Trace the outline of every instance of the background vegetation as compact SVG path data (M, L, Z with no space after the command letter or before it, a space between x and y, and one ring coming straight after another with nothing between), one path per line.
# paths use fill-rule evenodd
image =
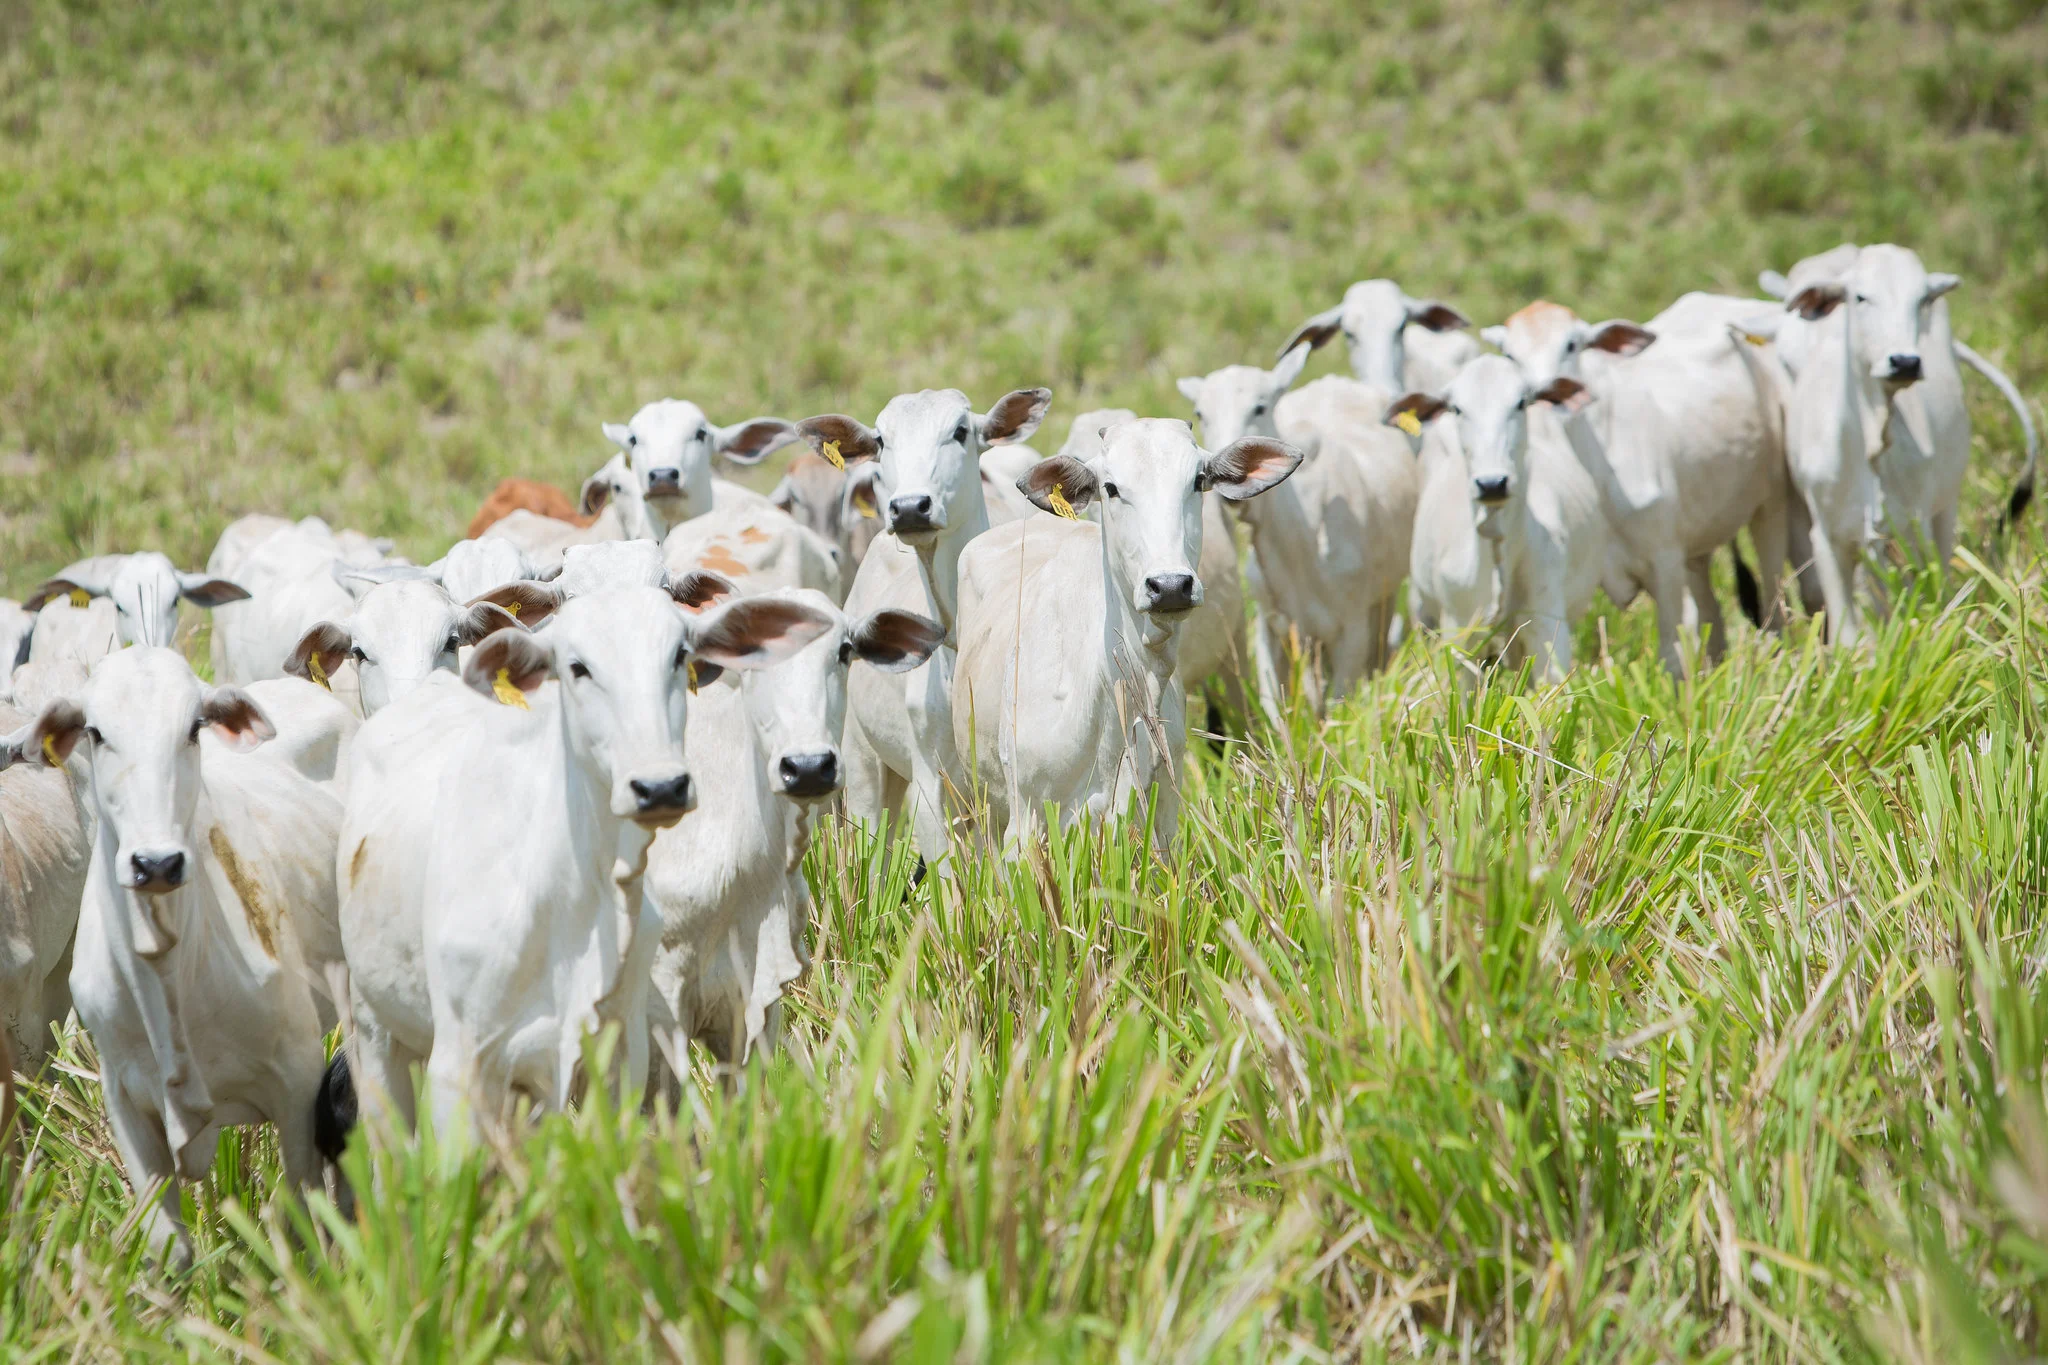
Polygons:
M788 1052L731 1096L705 1075L674 1119L587 1110L506 1151L387 1160L359 1224L262 1211L276 1171L267 1139L237 1136L191 1201L206 1255L187 1285L142 1266L82 1039L27 1101L26 1163L0 1176L0 1352L28 1357L914 1359L2000 1359L2039 1352L2048 1292L2048 1003L2041 922L2048 822L2035 764L2048 677L2037 529L1994 556L1989 531L2018 446L2010 415L1979 387L1967 559L1941 584L1906 585L1875 649L1843 656L1741 634L1726 668L1676 688L1656 669L1639 610L1588 627L1588 665L1560 689L1458 681L1456 661L1420 648L1340 715L1196 757L1181 852L1161 865L1120 835L1055 839L1041 857L906 894L901 854L841 831L816 854L820 936ZM1488 322L1540 294L1594 317L1649 314L1689 287L1747 291L1756 271L1845 240L1899 240L1964 278L1957 327L2037 395L2048 381L2048 19L2039 0L1856 3L1255 5L1236 0L605 5L11 4L0 21L0 586L18 593L78 554L158 545L189 566L242 511L314 512L436 554L502 473L576 481L605 456L596 425L663 393L695 398L717 417L874 409L902 387L1053 385L1054 421L1105 402L1179 414L1174 376L1258 358L1353 279L1386 274Z

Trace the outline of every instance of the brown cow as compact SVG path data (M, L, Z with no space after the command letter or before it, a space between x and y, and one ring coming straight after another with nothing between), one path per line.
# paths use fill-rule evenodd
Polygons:
M589 527L597 518L582 514L567 493L552 484L524 478L510 477L502 480L485 501L470 524L467 533L469 539L478 538L488 528L514 511L524 510L581 527Z

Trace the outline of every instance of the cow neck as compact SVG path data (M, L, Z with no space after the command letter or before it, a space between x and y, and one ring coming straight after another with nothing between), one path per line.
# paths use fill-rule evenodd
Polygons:
M620 900L598 910L600 916L607 910L622 917L615 940L619 948L610 973L605 975L600 954L605 937L594 915L588 952L600 975L591 985L588 1008L599 1021L614 1016L627 990L625 967L633 958L642 882L654 833L610 812L610 782L589 753L578 750L570 724L568 698L558 693L553 711L554 740L540 769L547 788L564 792L563 809L569 812L571 821L586 820L587 845L570 830L571 846L583 868L609 880ZM574 1068L581 1042L570 1028L564 1035L561 1077L566 1078Z
M1834 310L1842 317L1839 329L1841 365L1838 372L1845 419L1856 423L1857 448L1866 461L1875 461L1885 444L1888 425L1896 410L1882 384L1870 378L1858 361L1854 327L1854 310L1851 301L1845 300Z
M1103 647L1112 677L1121 675L1121 660L1127 656L1139 664L1147 676L1147 710L1156 715L1161 689L1176 668L1180 635L1180 623L1162 623L1134 609L1127 586L1120 583L1113 569L1111 540L1106 518L1096 526L1103 591Z
M1250 530L1254 554L1258 549L1263 527L1268 538L1276 535L1298 539L1305 544L1314 545L1318 538L1307 527L1301 489L1319 483L1322 474L1319 442L1316 450L1306 455L1291 476L1256 497L1225 506ZM1241 437L1281 440L1274 413L1270 412L1247 423ZM1290 536L1289 526L1306 530L1305 538Z
M959 559L967 545L991 527L980 479L977 475L968 479L968 487L960 496L961 509L967 514L956 522L949 514L947 527L930 544L913 547L928 596L933 604L935 618L945 632L945 646L957 649L956 620L959 592ZM969 464L978 466L978 458Z

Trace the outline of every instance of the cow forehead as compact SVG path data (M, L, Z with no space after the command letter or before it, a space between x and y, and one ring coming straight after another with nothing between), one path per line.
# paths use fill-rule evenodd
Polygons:
M1910 249L1893 245L1878 245L1864 248L1857 256L1853 273L1858 284L1867 292L1878 291L1904 299L1916 301L1927 289L1927 272L1920 258Z
M663 583L665 570L661 543L649 540L606 541L570 547L565 553L557 585L569 596L586 595L611 587L658 587Z
M588 657L623 659L648 651L666 660L681 642L686 628L683 611L665 590L642 586L608 588L570 599L555 613L541 635L559 654L566 649Z
M1397 284L1387 278L1355 282L1346 291L1343 302L1343 318L1353 331L1358 330L1360 325L1370 323L1398 328L1407 322L1407 303L1405 294Z
M1263 398L1275 382L1270 371L1247 365L1231 365L1212 372L1204 378L1198 408L1221 412L1240 406L1247 407Z
M1532 351L1563 342L1582 322L1569 307L1538 299L1511 315L1504 324L1509 340L1508 350L1515 351L1526 349Z
M1520 403L1526 391L1526 384L1519 368L1505 356L1487 354L1475 358L1460 370L1449 387L1449 399L1462 413L1475 414L1511 408Z
M642 443L665 438L689 440L707 421L703 410L694 403L686 400L664 399L643 406L634 416L629 424L635 434L641 437Z
M104 730L133 730L138 724L161 723L166 716L175 716L180 724L197 710L199 682L182 655L167 647L137 646L107 655L93 667L82 700L85 711L94 724Z
M973 415L973 409L966 395L957 389L928 390L896 395L884 408L876 421L887 442L900 443L924 440L935 444L949 438L962 419Z
M1192 488L1192 476L1204 457L1188 424L1176 419L1149 418L1125 422L1111 427L1094 462L1114 480L1137 487Z
M445 591L436 584L419 580L400 580L376 585L357 605L356 616L362 624L388 628L417 623L439 627L452 617L454 604Z

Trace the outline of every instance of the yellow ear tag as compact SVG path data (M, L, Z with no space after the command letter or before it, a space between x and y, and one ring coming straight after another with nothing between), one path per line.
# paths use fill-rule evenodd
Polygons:
M515 621L519 618L521 608L523 604L515 600L501 605L503 608Z
M87 608L91 599L90 593L83 589L75 588L69 592L69 600L72 607L79 609Z
M1395 425L1410 437L1416 437L1421 434L1422 426L1420 421L1412 411L1404 410L1395 416Z
M1770 338L1758 334L1745 332L1742 339L1750 344L1757 346L1763 346L1769 343Z
M866 518L876 518L878 514L870 484L863 483L856 487L851 500L852 505L858 514Z
M819 453L836 469L843 472L846 468L846 463L840 452L840 444L836 439L821 443Z
M308 670L313 680L325 689L331 690L329 678L320 660L319 654L316 650L308 655L307 662Z
M692 659L687 662L686 671L687 690L693 695L697 692L699 684L697 660Z
M1060 485L1055 484L1049 489L1047 497L1052 509L1058 516L1070 520L1079 520L1078 514L1065 496Z
M497 672L493 685L493 695L502 704L524 710L530 709L524 693L509 677L509 668L500 668Z
M56 752L53 735L46 733L42 739L41 747L48 765L53 768L63 766L63 761Z

